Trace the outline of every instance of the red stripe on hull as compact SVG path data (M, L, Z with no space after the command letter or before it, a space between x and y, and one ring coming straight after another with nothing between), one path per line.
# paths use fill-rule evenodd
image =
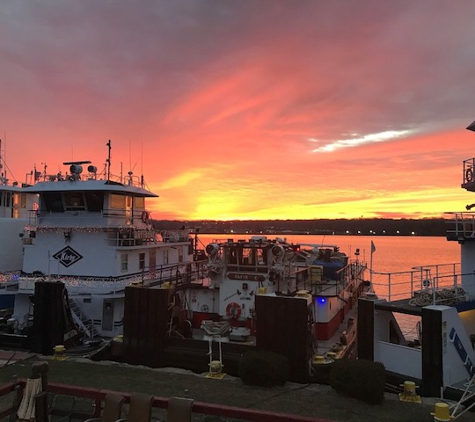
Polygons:
M345 305L340 310L330 321L326 322L317 322L314 326L314 333L318 341L319 340L329 340L335 333L338 329L340 325L344 320L345 316L357 303L357 298L351 297ZM362 283L357 290L357 295L358 297L363 289Z

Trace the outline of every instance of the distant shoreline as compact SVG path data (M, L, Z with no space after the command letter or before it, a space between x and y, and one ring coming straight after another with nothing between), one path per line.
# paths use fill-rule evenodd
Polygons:
M184 227L198 232L202 234L263 234L267 235L276 234L303 235L343 235L378 236L446 236L447 223L453 221L440 218L432 219L358 219L350 220L346 219L286 220L213 221L209 220L193 221L163 220L154 220L154 227L160 230L177 230Z

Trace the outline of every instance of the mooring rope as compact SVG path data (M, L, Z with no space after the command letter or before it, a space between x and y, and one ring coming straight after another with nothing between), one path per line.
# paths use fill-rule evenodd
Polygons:
M453 289L448 289L448 288L435 291L435 304L454 305L465 301L465 292L461 287L457 287ZM423 307L432 304L434 300L434 294L429 292L421 292L415 294L413 298L409 300L409 305Z

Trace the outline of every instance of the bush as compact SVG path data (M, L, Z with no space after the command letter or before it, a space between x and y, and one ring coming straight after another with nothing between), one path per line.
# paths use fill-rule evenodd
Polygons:
M289 372L289 367L287 358L284 356L276 353L263 351L250 351L242 355L239 366L239 375L244 384L249 385L253 385L267 387L278 385L283 385L288 380Z
M335 361L333 365L330 376L330 384L333 389L341 394L358 399L370 404L379 404L383 402L385 389L385 368L381 363L364 360L343 359Z

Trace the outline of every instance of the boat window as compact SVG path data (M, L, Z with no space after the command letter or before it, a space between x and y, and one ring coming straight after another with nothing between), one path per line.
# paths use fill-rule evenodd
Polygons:
M139 209L145 209L145 198L143 197L134 197L134 208Z
M139 269L142 270L145 268L145 253L140 253L139 256Z
M104 197L104 193L100 192L85 192L85 197L88 211L93 212L98 212L102 211L103 207Z
M126 272L124 271L128 271L128 254L121 254L121 271Z
M263 249L261 248L256 248L257 264L260 265L267 265L267 255Z
M242 248L240 252L243 254L239 254L239 259L240 257L239 264L242 265L254 265L255 261L255 248Z
M58 192L45 192L43 195L43 202L47 212L64 212L63 203L62 204L61 194Z
M11 194L10 192L6 192L4 193L3 202L3 206L8 207L6 208L10 207L11 198Z
M26 194L22 193L20 196L20 207L22 208L26 208Z
M114 209L125 209L125 198L127 198L123 195L111 194L110 197L110 207Z
M229 264L237 264L237 248L233 247L232 246L229 250L229 254L228 261L229 259Z
M64 192L63 195L65 210L85 210L86 208L83 192Z

